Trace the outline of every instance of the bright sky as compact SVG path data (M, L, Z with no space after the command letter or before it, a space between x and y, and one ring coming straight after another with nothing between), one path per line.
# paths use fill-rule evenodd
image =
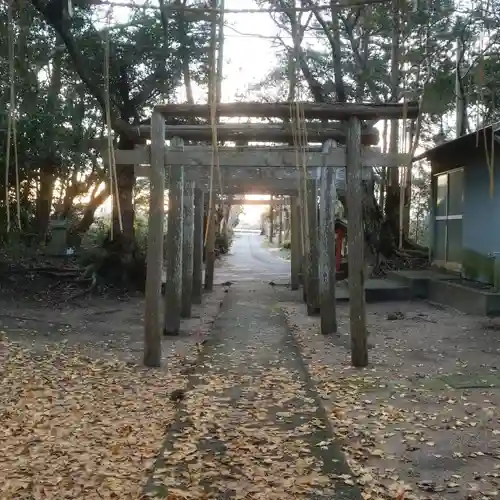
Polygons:
M260 80L275 66L276 52L272 47L274 38L279 31L267 12L260 13L230 13L225 15L225 30L224 59L222 91L222 101L233 101L240 94L245 93L247 87L253 83ZM129 21L132 10L128 7L117 6L112 8L111 16L112 23L125 24ZM254 0L225 0L225 9L254 9L259 7ZM195 89L195 100L206 103L207 93L206 89ZM108 12L108 7L103 7L99 12L99 19L104 20ZM179 99L185 98L184 89L180 89ZM140 0L135 2L138 6L144 2ZM103 24L102 21L95 24Z
M226 14L223 75L224 79L222 83L222 101L235 101L237 96L245 93L248 86L264 78L275 65L276 51L272 46L273 40L265 37L271 37L276 36L278 30L268 13L259 13L247 14L242 13L238 14ZM247 205L239 218L251 224L259 222L261 213L269 208L264 205ZM241 9L258 7L254 0L226 0L225 5L227 9ZM199 89L195 98L203 102L206 101L206 90ZM246 195L250 199L267 199L267 196Z
M272 37L277 35L277 28L268 13L238 14L226 14L225 18L226 24L225 30L224 59L222 91L222 101L234 101L238 94L244 93L249 85L260 80L275 66L276 52L272 47L273 40L261 37ZM226 9L236 9L255 8L259 6L252 0L225 0ZM200 99L206 100L206 95L204 91Z

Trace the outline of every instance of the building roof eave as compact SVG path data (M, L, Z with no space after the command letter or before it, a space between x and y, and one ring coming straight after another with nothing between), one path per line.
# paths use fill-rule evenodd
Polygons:
M500 131L500 120L494 123L464 135L443 143L435 146L420 154L413 157L412 162L419 161L428 157L434 156L451 148L458 148L465 143L475 137L481 132L486 133L492 132L495 133Z

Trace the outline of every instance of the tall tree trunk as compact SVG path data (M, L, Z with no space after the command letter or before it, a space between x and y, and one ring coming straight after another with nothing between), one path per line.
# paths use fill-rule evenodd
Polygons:
M40 167L39 176L40 187L39 194L37 201L36 226L38 236L40 241L45 241L48 231L50 217L52 205L53 193L55 177L54 172L54 166L50 159Z
M223 205L223 211L222 226L221 233L224 237L228 237L229 223L231 213L232 205L228 204L229 205Z
M366 82L367 78L366 69L368 66L369 42L369 32L366 25L368 14L369 16L369 7L365 6L360 8L360 17L358 22L359 30L359 51L362 63L358 65L357 69L358 75L358 80L356 88L356 102L363 102L365 97Z
M134 226L135 220L134 197L133 195L135 183L135 175L133 165L116 165L116 172L118 188L118 198L113 190L113 204L112 215L113 232L114 236L121 235L121 239L124 245L122 248L125 253L133 252L135 245L135 233ZM121 150L133 150L135 144L122 135L119 142ZM120 228L120 223L119 212L121 215L121 220L122 228ZM118 209L118 200L120 209Z
M189 48L184 41L186 38L186 29L187 29L185 17L185 12L183 9L179 9L178 14L178 40L180 44L179 53L182 66L182 71L187 101L190 104L194 104L194 99L190 69L190 55ZM178 4L182 7L186 7L187 0L181 0Z
M82 142L85 135L85 131L83 125L85 118L85 87L81 84L77 86L74 97L75 103L73 107L72 120L72 127L75 132L75 139L72 145L74 152L78 153L82 151ZM63 196L60 212L60 216L65 219L70 216L75 198L81 194L81 187L78 182L78 176L80 169L78 163L73 166L73 171L68 179L69 172L65 172L64 187L64 198Z
M379 206L382 212L384 211L384 207L385 195L387 180L387 169L384 165L381 168L379 190L379 198L378 200ZM384 120L383 126L382 137L382 152L387 154L388 150L388 120Z
M71 211L75 197L78 195L78 188L77 184L78 178L78 172L75 168L71 176L71 180L67 179L66 182L64 197L62 203L61 211L60 216L65 219L69 217L71 213Z
M339 25L339 8L338 4L335 0L331 0L330 3L332 22L331 26L332 36L329 40L332 53L336 93L336 99L340 102L346 102L347 98L346 91L343 79L341 45L341 41Z
M391 100L396 103L399 97L400 77L400 23L399 0L392 0L392 23L391 64ZM399 173L397 168L389 168L388 182L386 194L385 207L385 216L394 237L397 237L399 228L399 202L400 198L399 187ZM390 126L389 149L389 153L398 153L399 137L398 123L392 122Z
M290 213L289 208L285 206L283 210L284 212L284 240L289 242L290 238Z
M37 210L36 225L38 234L40 241L44 241L47 235L52 205L56 166L59 162L55 144L55 131L50 126L45 136L46 148L46 154L44 159L42 160L39 174L40 180L40 190ZM52 71L45 109L45 113L49 116L54 116L58 111L58 105L61 86L62 52L56 50L52 63Z
M190 104L194 104L194 98L191 79L189 62L189 58L187 55L182 58L182 67L184 83L185 88L186 92L187 102Z
M22 188L21 194L21 198L23 206L28 207L30 207L30 201L32 192L31 191L33 180L32 174L31 176L29 171L25 182Z
M411 189L412 183L412 171L411 167L406 169L406 176L404 180L405 184L404 191L403 220L403 238L406 240L409 240L410 218L411 201L412 195ZM410 150L414 134L410 133L407 143L408 145L407 150ZM410 126L410 132L415 127ZM408 133L405 129L404 134Z

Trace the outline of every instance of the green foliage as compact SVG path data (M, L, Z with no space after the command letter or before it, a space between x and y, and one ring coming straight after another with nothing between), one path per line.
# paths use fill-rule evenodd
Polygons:
M92 252L97 248L102 248L104 242L109 234L111 226L110 220L105 217L94 222L82 240L81 253L84 255ZM135 218L135 224L136 244L139 251L145 254L147 246L148 223L147 218L143 216L140 216Z
M100 219L94 222L83 238L81 247L82 255L97 248L101 248L106 238L109 233L111 225L109 220L104 219Z
M290 250L291 248L291 241L289 240L285 240L282 244L281 246L283 249Z
M482 115L488 122L499 118L496 104L500 98L496 89L500 68L498 53L500 9L500 2L495 0L485 7L476 3L455 5L447 0L433 2L420 2L416 12L412 2L400 2L398 44L399 52L400 90L409 91L414 98L421 96L423 83L429 75L427 84L424 121L435 126L430 136L436 134L436 118L443 114L452 119L455 106L455 94L456 38L460 38L464 45L463 67L465 71L464 82L470 111L474 114L478 106L484 107ZM386 101L391 99L391 64L394 15L388 15L388 4L381 3L362 9L341 9L338 18L342 78L349 100L356 98L365 101ZM319 14L322 24L316 15L306 24L307 15L299 16L298 22L306 29L301 48L313 81L302 74L298 82L313 97L312 83L319 84L326 98L335 99L334 54L329 37L335 28L334 16L330 10L324 8ZM263 81L249 89L263 98L271 99L270 92L286 96L289 73L290 44L284 38L283 49L275 67ZM291 20L289 12L276 15L277 23L283 31L291 33ZM260 5L284 8L290 1L259 0ZM482 83L478 80L480 53L484 53L484 78ZM483 38L482 48L478 41ZM398 95L397 100L401 101L402 96Z
M250 93L268 101L289 98L290 56L293 52L292 34L297 31L304 34L300 47L301 54L298 84L303 98L336 101L340 96L339 80L343 85L348 101L373 102L403 101L403 96L412 100L418 100L425 90L419 148L434 147L434 136L442 129L448 139L454 138L456 100L455 77L458 37L463 45L462 72L462 85L465 95L470 130L500 119L499 102L500 57L498 53L500 38L500 1L464 3L455 3L448 0L419 1L417 10L413 1L397 2L398 13L391 12L391 4L382 3L353 8L343 7L293 15L285 8L295 6L294 0L258 0L260 5L283 10L272 16L283 35L280 39L282 49L274 67L262 81L250 88ZM428 165L416 166L418 184L412 187L410 234L414 239L425 244L429 206L429 184ZM399 186L389 187L385 184L382 189L392 192L392 200L399 198ZM403 141L400 136L396 146L400 151ZM399 207L399 203L392 203L392 207ZM269 212L263 217L269 220Z
M137 216L135 219L135 228L136 242L137 246L141 252L145 254L147 246L148 226L148 221L147 217L143 216Z
M224 254L228 253L231 247L234 237L233 231L229 229L225 232L216 234L215 249L217 254Z
M57 23L47 8L48 3L43 1L14 3L15 81L17 128L17 171L23 209L27 209L30 231L41 231L44 223L36 212L41 187L42 169L49 189L53 188L52 211L76 223L83 217L89 199L98 194L101 183L109 180L109 171L103 167L100 149L96 141L107 135L103 124L105 43L107 28L103 23L102 9L85 3L76 5L71 23ZM161 96L173 96L183 83L182 62L187 61L191 71L190 77L194 84L205 84L207 80L207 58L206 41L209 36L209 19L205 15L177 13L168 17L165 27L157 9L131 9L129 19L123 25L112 20L109 32L109 84L112 118L137 125L149 116L151 107ZM7 2L0 4L0 84L0 162L4 166L7 136L9 85ZM85 241L85 247L101 244L108 228L106 224L99 222L94 224ZM16 167L13 147L10 158L9 190L13 207L16 182ZM142 221L138 220L137 234L139 247L145 246L145 231ZM148 205L143 189L137 199L139 211L142 205ZM5 175L0 177L0 189L3 194ZM0 240L5 238L0 227Z
M421 145L430 145L444 115L444 133L452 132L455 97L455 39L460 36L464 44L463 81L472 127L479 121L499 120L497 83L500 75L500 59L498 55L500 0L491 0L486 7L477 3L455 4L447 0L419 2L419 8L414 13L413 2L399 2L400 92L392 96L391 63L394 16L388 14L388 4L374 4L364 8L341 8L337 19L335 10L322 9L318 16L300 12L298 23L304 26L303 58L310 75L300 77L299 85L313 96L312 85L319 85L325 100L337 99L334 57L330 35L339 29L342 77L349 100L377 101L402 100L402 91L409 91L413 99L421 95L423 83L427 79ZM14 2L14 28L16 47L15 75L18 166L24 227L28 233L38 231L40 224L36 211L43 172L53 175L53 210L74 221L81 220L90 194L96 194L101 183L109 180L109 172L104 168L95 141L106 134L103 125L105 39L108 29L103 24L102 7L77 3L71 23L56 23L46 10L47 2ZM132 9L126 22L109 26L110 56L110 98L113 118L135 125L145 122L153 105L161 98L172 100L184 82L183 69L187 61L193 84L206 85L209 30L209 16L193 12L173 11L163 20L155 9ZM260 99L287 100L289 89L291 39L284 35L275 67L262 82L250 89ZM9 86L6 2L0 5L0 105L0 164L5 162ZM100 222L94 225L85 241L85 248L102 243L109 227ZM419 189L413 191L415 202L412 215L419 217L427 210L425 190ZM290 11L272 14L281 32L292 33ZM12 148L9 182L10 205L14 208L16 172ZM137 214L148 201L147 186L136 185ZM259 4L277 9L296 4L293 0L258 0ZM146 228L139 218L136 224L137 243L140 248L145 248ZM220 248L230 248L230 242L220 240ZM0 189L3 194L5 178L1 175Z

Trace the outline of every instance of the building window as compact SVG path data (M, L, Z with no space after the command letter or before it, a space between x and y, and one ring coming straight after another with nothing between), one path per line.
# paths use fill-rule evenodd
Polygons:
M459 169L444 173L436 176L435 202L434 249L434 261L457 264L461 264L462 244L463 195L463 169Z

